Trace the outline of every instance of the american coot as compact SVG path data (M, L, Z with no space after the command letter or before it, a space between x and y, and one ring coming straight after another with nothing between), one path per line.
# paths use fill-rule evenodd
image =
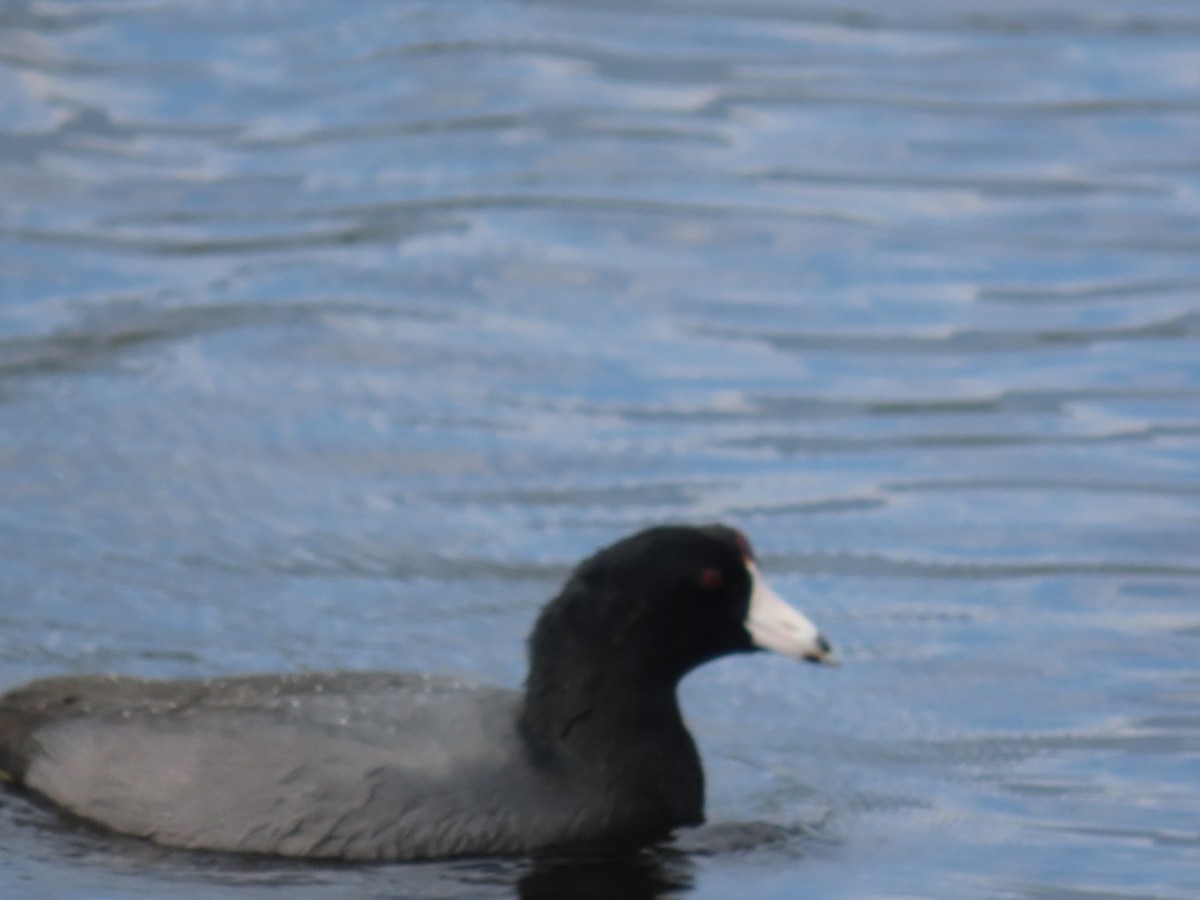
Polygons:
M527 853L553 848L634 847L703 820L703 774L695 745L681 718L675 687L688 670L723 655L763 648L815 662L830 661L831 647L809 620L782 601L760 578L748 541L732 528L665 526L640 532L600 551L580 564L539 617L529 640L529 668L524 693L437 677L371 672L230 677L204 681L85 676L42 679L0 697L0 767L5 777L89 822L171 846L316 858L388 860Z

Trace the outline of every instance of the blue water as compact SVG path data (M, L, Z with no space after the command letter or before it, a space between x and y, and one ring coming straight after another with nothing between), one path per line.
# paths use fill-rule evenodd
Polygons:
M1200 7L1182 0L994 0L938 2L360 0L356 3L111 0L0 2L0 687L67 670L174 676L339 667L438 670L519 685L525 629L576 559L631 529L666 520L735 522L753 537L774 587L809 613L840 647L845 667L827 672L764 656L715 663L685 682L684 703L707 765L711 828L624 865L504 861L335 869L162 852L74 827L20 797L0 799L0 896L242 898L609 896L904 898L1196 898L1200 883Z

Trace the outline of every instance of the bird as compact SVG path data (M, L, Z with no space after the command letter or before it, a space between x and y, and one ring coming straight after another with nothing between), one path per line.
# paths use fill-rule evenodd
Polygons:
M626 537L582 560L538 616L527 642L528 672L522 690L474 684L449 676L370 671L238 675L204 679L147 679L108 675L68 675L39 679L0 696L0 779L88 824L170 847L324 860L395 861L540 854L553 851L634 849L663 841L677 829L704 822L704 776L698 750L681 714L676 686L696 666L723 656L765 649L810 662L837 664L834 650L814 624L767 586L745 534L727 525L657 525Z

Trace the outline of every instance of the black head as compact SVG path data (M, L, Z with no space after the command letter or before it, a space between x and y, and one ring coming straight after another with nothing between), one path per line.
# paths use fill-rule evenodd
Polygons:
M773 593L760 578L748 540L737 530L717 525L707 527L663 526L641 531L600 551L579 565L558 597L545 608L530 640L531 676L543 660L557 660L559 669L583 671L591 666L619 672L645 686L676 683L686 673L704 662L729 654L766 648L811 661L829 661L832 649L812 624Z

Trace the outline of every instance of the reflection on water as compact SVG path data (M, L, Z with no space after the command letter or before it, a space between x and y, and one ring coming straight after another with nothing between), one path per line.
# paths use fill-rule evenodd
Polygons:
M573 561L626 530L662 520L734 520L751 532L775 586L811 613L838 643L847 665L831 674L759 657L725 661L687 679L683 697L708 768L710 820L784 836L759 843L694 838L620 862L521 861L359 869L161 855L73 830L17 797L0 804L0 893L36 882L57 896L473 896L552 895L823 896L1195 897L1200 608L1200 299L1199 15L1185 0L1011 0L1005 3L672 0L651 4L553 0L230 4L21 0L0 7L0 685L71 669L185 676L283 668L398 667L520 683L524 630Z
M525 900L547 900L564 897L597 898L627 897L641 900L679 894L692 886L691 867L686 857L648 852L634 857L535 861L530 869L518 882L517 895Z

